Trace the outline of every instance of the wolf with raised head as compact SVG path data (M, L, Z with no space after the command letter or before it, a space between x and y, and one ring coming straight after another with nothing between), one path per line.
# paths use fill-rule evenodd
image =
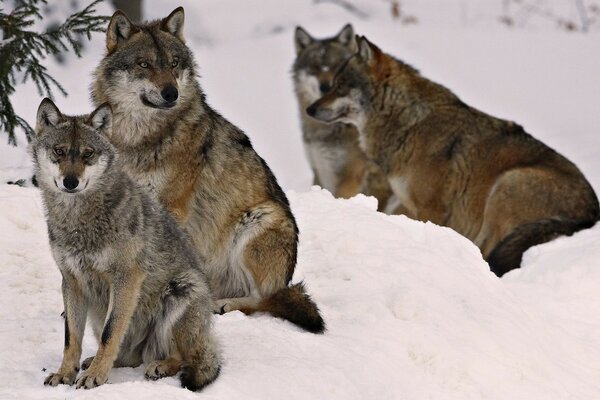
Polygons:
M598 200L593 189L579 169L563 156L531 136L515 123L493 117L467 105L448 89L423 77L412 67L386 54L363 37L359 39L359 50L336 75L332 89L306 111L320 121L352 123L358 127L360 145L369 157L381 166L405 214L409 217L450 227L470 239L479 247L494 273L501 275L521 265L523 252L530 247L593 226L600 217Z
M358 145L358 133L354 125L343 123L328 124L310 117L306 113L306 108L318 99L330 89L334 74L341 65L357 51L352 25L346 24L338 34L332 37L321 39L313 38L303 27L297 27L295 33L296 58L293 67L293 81L299 106L304 148L314 176L313 184L318 185L328 190L336 197L349 198L359 193L375 196L378 200L378 209L390 213L393 209L387 210L388 200L392 193L387 180L377 165L369 161Z
M118 150L127 172L167 207L192 238L195 247L206 260L206 273L215 298L217 312L240 310L246 313L267 312L290 321L311 332L324 332L324 323L315 304L305 292L303 284L289 285L296 265L298 237L298 229L286 197L266 163L255 151L248 137L209 106L196 79L196 67L191 50L184 43L184 10L180 7L161 20L134 25L120 10L114 14L107 29L107 53L96 70L92 90L92 99L98 105L108 101L114 113L112 142Z
M154 380L181 372L181 384L191 390L198 390L216 379L220 371L219 350L211 327L212 315L212 300L207 281L201 269L201 261L187 236L164 207L151 197L121 169L119 160L110 142L112 117L110 106L104 104L89 115L74 117L64 116L49 99L44 99L38 109L36 135L31 146L36 174L45 204L49 239L53 257L61 272L65 317L65 338L63 360L59 370L45 378L46 385L75 384L79 388L92 388L106 383L112 367L134 367L146 363L146 378ZM99 346L96 356L83 362L84 371L78 376L85 324L88 316Z

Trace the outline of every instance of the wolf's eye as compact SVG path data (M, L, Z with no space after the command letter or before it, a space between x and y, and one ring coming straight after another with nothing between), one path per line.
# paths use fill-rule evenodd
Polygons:
M65 154L63 149L59 148L54 148L54 152L56 156L61 157L65 155L63 154Z
M93 156L94 154L94 150L92 149L86 149L83 153L83 158L87 159Z
M178 60L176 59L174 59L171 64L171 65L173 68L177 67L178 63Z
M140 67L144 68L148 68L149 64L146 62L141 62L139 63Z

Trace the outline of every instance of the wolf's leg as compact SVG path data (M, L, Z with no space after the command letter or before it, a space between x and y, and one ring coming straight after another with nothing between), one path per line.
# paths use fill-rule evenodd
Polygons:
M321 183L317 172L316 169L312 168L313 176L313 181L312 185L315 186L321 186Z
M113 362L113 367L117 368L124 367L130 367L134 368L140 365L141 361L138 363L132 363L134 364L133 366L131 362L125 362L123 361L118 358ZM81 370L85 371L89 368L95 357L92 356L85 359L84 360L81 364Z
M245 309L253 309L257 307L261 300L261 297L253 297L249 296L247 297L218 299L215 302L214 312L218 314L223 314L231 311Z
M337 187L334 195L338 198L350 198L358 194L363 190L366 178L367 170L367 166L365 160L361 159L359 155L357 155L352 159L348 160L339 178Z
M93 361L94 359L94 357L93 356L85 359L81 364L81 369L83 370L87 370Z
M82 293L80 285L70 273L66 272L62 272L62 289L65 313L65 342L64 347L63 360L58 372L50 374L45 380L43 384L54 386L61 384L65 384L72 385L75 381L79 367L79 362L81 355L81 345L84 332L87 312L87 304Z
M220 370L220 356L217 342L212 331L212 319L207 302L193 301L174 327L173 331L177 348L182 358L181 385L193 391L199 390L213 381L218 377Z
M96 355L87 370L81 374L77 381L77 388L92 388L101 385L107 381L109 373L118 354L119 348L137 304L141 287L145 274L138 268L132 268L122 273L115 274L111 283L110 301L107 313L108 317L101 336L101 341Z
M167 359L163 360L157 360L150 362L146 368L145 373L145 378L151 380L157 380L164 377L174 376L178 373L182 364L181 359L177 354L177 357L171 357Z

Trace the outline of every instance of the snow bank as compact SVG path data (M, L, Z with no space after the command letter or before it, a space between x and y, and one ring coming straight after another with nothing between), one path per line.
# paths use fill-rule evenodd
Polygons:
M493 276L474 244L446 228L376 213L374 200L363 196L348 200L334 200L328 192L314 189L308 193L288 192L301 229L299 262L293 281L303 280L323 311L330 330L323 336L308 335L286 322L264 316L248 318L236 312L216 317L216 328L223 345L225 364L220 378L199 395L180 389L175 378L146 383L142 368L113 370L108 384L92 391L76 391L71 387L45 388L42 379L58 367L62 356L63 331L60 275L50 255L40 198L36 189L0 186L0 399L130 398L282 399L600 399L600 226L529 250L525 255L524 266L500 280ZM200 68L201 82L212 105L247 132L284 187L300 192L309 191L311 176L302 148L297 108L289 72L294 58L293 29L299 23L316 36L332 35L348 22L387 51L418 67L425 76L445 84L468 103L494 115L515 120L540 139L566 155L581 168L597 191L600 187L599 126L600 95L598 33L584 35L544 30L507 30L494 23L501 1L492 0L402 0L403 10L418 17L420 24L406 27L390 19L388 2L367 0L353 2L369 15L363 20L328 2L316 6L312 0L285 1L181 0L186 10L186 34ZM91 111L88 92L91 75L104 50L104 36L95 34L82 59L68 58L65 65L48 60L49 72L65 85L70 97L57 99L58 107L72 114ZM0 181L25 177L32 172L25 147L9 148L0 136ZM18 112L32 124L40 99L32 84L19 86L12 99ZM154 0L145 7L149 18L166 16L175 6L172 2ZM84 356L92 355L97 347L89 333L84 340Z
M549 256L529 252L528 267L500 280L490 273L476 246L450 229L397 216L392 217L377 213L374 199L360 196L350 200L336 200L327 192L316 188L307 194L289 193L301 232L299 262L293 281L304 279L329 324L327 333L320 336L304 333L289 323L266 316L247 317L238 312L216 317L216 328L224 350L224 365L220 379L203 391L201 398L228 399L262 399L266 398L327 399L524 399L595 398L600 391L596 377L600 356L597 338L600 297L592 282L600 275L592 267L599 251L578 251L600 236L599 228L547 245ZM60 275L50 256L40 198L35 188L0 187L4 218L0 219L0 261L4 267L0 270L0 353L0 398L38 399L69 398L198 398L180 387L174 377L155 382L143 381L143 367L113 369L108 384L88 392L68 387L43 387L43 378L58 367L62 355L63 331ZM93 355L96 348L89 328L84 343L83 357Z

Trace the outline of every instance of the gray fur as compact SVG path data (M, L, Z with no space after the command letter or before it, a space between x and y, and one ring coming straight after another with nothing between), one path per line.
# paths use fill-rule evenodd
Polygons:
M37 134L31 145L33 159L46 210L48 232L53 256L63 276L63 288L67 325L77 332L75 339L80 343L87 314L100 345L97 360L103 346L113 339L118 341L116 359L105 361L109 369L112 365L132 367L179 355L182 362L194 369L207 371L203 385L215 379L219 369L219 351L211 329L212 300L206 279L201 269L202 262L187 237L166 209L143 190L122 170L117 154L108 139L111 116L109 106L102 106L89 116L70 117L61 115L61 122L53 126L39 124ZM70 150L82 147L95 149L93 157L84 161L73 159L73 163L84 162L83 170L99 168L95 178L77 193L67 193L54 183L62 177L47 175L60 168L53 168L59 161L52 150L58 146L66 146ZM78 378L78 386L89 388L104 383L108 372L98 365L94 368L95 360L89 369ZM46 384L73 383L73 378L65 379L79 364L80 351L69 360L64 360L59 372L48 377ZM113 324L125 310L121 299L133 301L134 307L121 339ZM193 350L208 355L203 360L189 355ZM137 300L135 278L138 274L141 278ZM39 111L43 114L50 107L46 99ZM181 342L191 342L193 337L194 349Z
M332 84L335 73L357 50L353 27L348 23L334 36L321 39L314 38L301 27L296 27L295 40L297 56L293 66L293 80L299 107L301 125L305 152L314 176L313 184L318 185L329 191L336 197L351 197L360 192L377 197L379 202L379 210L384 211L392 192L384 176L376 165L370 162L359 147L357 130L352 124L340 123L328 124L310 117L306 112L307 107L320 98Z

